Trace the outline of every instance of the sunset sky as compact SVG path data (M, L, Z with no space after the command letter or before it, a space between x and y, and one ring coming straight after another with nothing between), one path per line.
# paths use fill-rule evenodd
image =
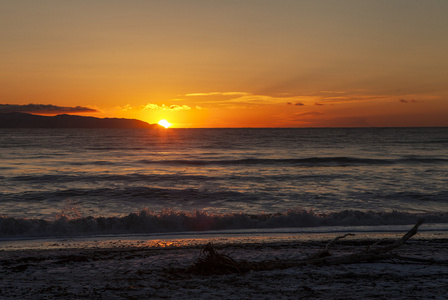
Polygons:
M44 114L73 113L98 117L136 118L151 123L166 119L176 127L333 127L386 126L448 126L448 0L371 0L308 1L292 0L183 0L174 1L117 0L0 0L0 105L0 111L14 110Z

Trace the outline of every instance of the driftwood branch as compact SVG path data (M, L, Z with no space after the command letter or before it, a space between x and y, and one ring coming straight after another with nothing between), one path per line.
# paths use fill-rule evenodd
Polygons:
M352 263L369 262L381 260L393 257L395 255L389 254L389 252L402 246L408 240L414 236L417 232L418 227L424 222L424 219L419 219L412 229L407 232L401 239L394 243L390 245L373 249L372 247L368 248L366 252L358 252L350 255L335 257L327 257L312 259L303 260L303 264L328 265L348 264Z
M326 245L325 249L322 250L308 257L306 260L311 260L325 257L333 255L328 250L339 240L344 238L348 236L354 236L354 234L348 233L342 236L338 236L336 237Z
M202 251L200 256L192 267L189 268L184 272L204 275L217 274L242 273L250 271L255 271L279 269L308 265L336 265L378 261L395 257L400 257L389 252L400 247L416 234L419 226L425 221L421 218L414 226L414 227L405 234L396 242L390 245L381 247L376 247L372 249L377 243L373 244L364 251L352 253L348 255L334 256L330 253L330 249L337 241L353 234L347 234L338 236L328 243L324 249L304 259L290 260L278 260L259 262L240 262L238 263L228 256L217 252L210 243L206 245Z
M424 221L424 219L419 219L412 229L407 232L402 238L395 243L391 245L379 248L370 251L368 252L381 254L382 253L386 253L397 248L401 246L408 240L414 236L417 232L418 228Z

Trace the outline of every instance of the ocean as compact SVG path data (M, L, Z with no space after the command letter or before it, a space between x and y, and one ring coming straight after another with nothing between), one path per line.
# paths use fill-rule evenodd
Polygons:
M413 224L421 217L438 230L448 230L448 128L418 128L226 129L171 129L0 129L0 238L137 234L157 234L175 232L202 232L230 230L249 233L254 231L273 230L293 231L298 228L302 230L329 231L333 228L348 227L357 230L370 226L387 230L388 226Z

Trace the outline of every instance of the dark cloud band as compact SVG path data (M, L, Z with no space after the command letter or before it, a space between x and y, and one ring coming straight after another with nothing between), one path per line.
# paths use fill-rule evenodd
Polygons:
M98 112L97 110L85 107L78 106L74 107L66 107L51 105L36 104L18 105L4 104L0 104L0 113L20 112L25 113L48 114L72 113L89 112Z

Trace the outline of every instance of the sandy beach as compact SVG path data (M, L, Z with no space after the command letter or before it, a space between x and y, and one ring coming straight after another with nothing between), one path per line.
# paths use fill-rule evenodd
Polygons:
M305 257L324 249L330 236L318 236L295 239L275 239L271 242L253 240L189 240L153 241L149 244L144 241L125 241L121 240L84 243L69 241L53 243L51 248L47 243L46 249L32 248L0 250L0 299L196 299L370 299L445 299L448 294L448 240L445 235L429 234L418 234L404 245L394 251L402 259L389 259L372 263L360 263L325 266L308 265L265 271L253 271L241 274L209 275L198 275L185 272L198 258L205 242L213 241L218 252L229 256L238 262L287 261ZM382 235L364 234L363 236L349 237L336 243L332 249L333 257L346 255L363 250L381 237L386 238L382 243L395 240L399 235Z

